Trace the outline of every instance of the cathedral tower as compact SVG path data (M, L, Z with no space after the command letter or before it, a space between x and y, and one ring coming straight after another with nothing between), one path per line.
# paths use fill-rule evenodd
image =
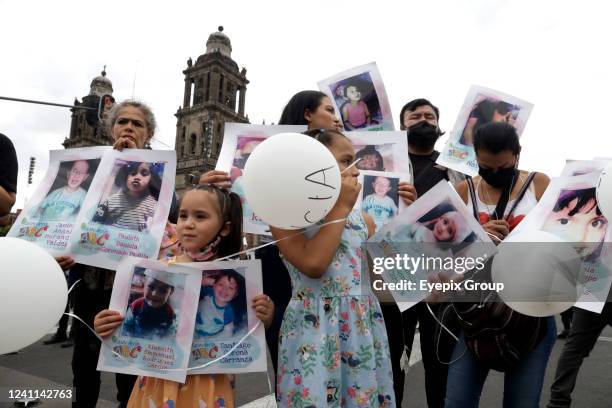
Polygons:
M177 110L177 129L175 147L177 155L176 190L181 194L193 183L197 183L200 173L214 169L222 145L225 122L237 122L248 123L248 118L245 114L246 87L249 82L246 77L246 68L239 69L237 64L231 57L232 46L229 37L223 33L223 27L220 26L217 32L210 35L206 44L206 52L198 57L194 65L191 57L187 62L187 67L183 72L185 76L185 84L183 106Z

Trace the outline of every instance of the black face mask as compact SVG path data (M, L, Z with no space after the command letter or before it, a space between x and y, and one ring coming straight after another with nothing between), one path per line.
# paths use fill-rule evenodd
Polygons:
M440 135L440 132L437 126L432 125L426 121L422 121L409 127L407 132L408 136L408 144L413 146L417 148L425 150L433 148L437 140Z
M502 188L510 184L515 177L517 173L517 169L513 166L508 168L502 168L495 171L491 169L487 169L479 168L479 175L490 185L495 188Z

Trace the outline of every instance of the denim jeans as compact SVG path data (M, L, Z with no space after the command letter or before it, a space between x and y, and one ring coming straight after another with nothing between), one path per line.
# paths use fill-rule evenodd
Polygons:
M556 339L556 327L554 317L547 317L547 333L534 350L524 356L520 365L516 368L505 373L504 380L503 408L521 408L538 407L547 363ZM462 334L460 340L455 347L452 358L453 364L450 364L445 403L445 408L465 408L478 407L482 389L490 369L479 363L467 348Z

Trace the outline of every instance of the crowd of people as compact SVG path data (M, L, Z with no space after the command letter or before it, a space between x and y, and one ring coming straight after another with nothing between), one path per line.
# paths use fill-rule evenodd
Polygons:
M422 302L402 313L394 302L379 301L362 270L361 244L375 233L376 222L368 213L353 209L360 192L359 169L352 165L358 155L344 132L339 114L350 117L355 128L370 121L368 112L358 112L358 90L348 86L344 94L352 104L347 112L336 112L331 100L321 91L302 91L294 95L283 109L279 124L307 125L307 132L332 152L342 172L340 196L324 221L346 219L344 223L329 223L301 234L272 227L273 239L282 241L256 250L255 255L262 263L263 293L255 297L251 305L266 327L266 339L276 378L276 398L278 407L321 407L325 406L378 407L410 406L409 396L404 395L406 366L418 327L425 377L425 388L428 407L477 407L489 370L504 370L504 392L499 407L538 407L551 351L557 335L554 317L536 318L526 316L494 334L467 328L450 302ZM415 99L402 106L399 127L407 133L410 179L400 181L396 191L407 207L442 180L450 181L486 231L501 242L541 198L550 181L546 174L519 170L520 143L515 128L505 121L474 126L470 133L480 171L473 179L435 164L439 153L433 148L441 134L439 109L426 99ZM209 261L238 253L243 249L242 208L239 196L230 191L231 176L215 169L202 175L197 186L186 192L171 214L168 226L176 241L163 243L158 259L175 263ZM95 329L100 336L109 337L126 319L133 330L144 330L140 318L145 313L170 312L166 303L174 284L162 276L147 274L144 296L131 303L129 317L108 309L115 271L75 263L69 255L55 258L72 282L78 280L72 301L74 313ZM155 378L116 374L117 399L123 407L196 407L201 400L208 406L234 406L234 383L228 374L188 375L185 384ZM551 389L550 407L568 407L579 370L605 326L612 324L612 308L607 302L601 315L575 308ZM100 374L96 369L101 343L84 324L73 323L74 346L72 363L75 407L95 407L100 389ZM153 136L156 125L151 108L137 101L125 101L114 106L108 117L108 128L116 149L144 148ZM232 324L231 307L225 308L239 289L235 276L219 276L201 296L220 309L217 325L207 320L213 307L203 307L197 326L204 336L214 334ZM122 223L137 230L139 224L112 215L113 200L127 200L132 194L153 194L149 186L156 173L147 163L134 163L117 182L122 191L109 198L99 217L109 223ZM0 134L0 217L8 213L16 201L17 158L11 140ZM56 194L75 194L89 175L89 163L80 160L67 170L69 183ZM434 233L448 233L448 218L439 217L431 222ZM65 323L48 343L66 340ZM377 179L373 186L375 193L387 192L390 187ZM494 322L498 312L485 308L482 312L488 322ZM127 182L137 178L140 191Z

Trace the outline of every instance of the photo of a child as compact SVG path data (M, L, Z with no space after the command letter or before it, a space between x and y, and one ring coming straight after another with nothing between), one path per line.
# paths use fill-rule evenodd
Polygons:
M335 83L331 84L330 89L336 103L341 114L345 130L349 131L368 127L382 122L382 114L379 100L369 71L357 75L349 77Z
M476 94L475 103L471 110L458 142L468 147L473 145L473 136L477 128L487 123L494 122L505 122L514 125L522 107L520 107L501 100L480 94Z
M69 222L74 220L82 205L90 185L91 177L95 172L100 159L92 159L90 160L85 160L65 161L60 163L57 175L47 195L35 211L34 218L38 218L40 222L53 221L64 221Z
M253 136L238 136L231 170L230 171L230 175L232 182L233 182L242 175L242 171L250 155L253 151L261 142L265 140L265 137Z
M377 230L389 222L398 212L399 199L398 190L399 179L380 176L364 175L363 189L363 198L361 206L363 212L371 216L375 222Z
M246 333L246 316L247 312L245 279L240 273L233 269L203 271L199 303L196 317L194 338L213 337L217 339L228 338Z
M385 171L385 160L383 156L379 150L380 147L387 147L385 146L365 145L367 146L359 146L359 150L357 146L354 146L356 150L355 159L360 159L355 166L359 169L362 170ZM387 159L392 162L393 158L392 155L392 151L391 154ZM392 170L392 163L391 168Z
M595 262L601 253L608 225L608 221L602 214L597 204L596 193L596 187L581 189L562 189L550 214L543 225L542 230L553 233L573 245L582 259L587 262Z
M454 244L475 242L477 238L476 234L470 228L463 216L454 206L450 201L443 201L418 219L413 228L412 237L414 242L435 243L452 243Z
M120 228L141 231L148 230L155 214L160 192L164 168L164 163L152 163L117 160L115 166L116 174L114 178L110 178L92 221L102 224Z
M176 290L184 287L185 277L181 274L148 269L140 270L136 268L132 279L130 297L122 326L122 335L148 339L158 339L171 337L175 335L178 324L177 310L171 306L171 299Z

